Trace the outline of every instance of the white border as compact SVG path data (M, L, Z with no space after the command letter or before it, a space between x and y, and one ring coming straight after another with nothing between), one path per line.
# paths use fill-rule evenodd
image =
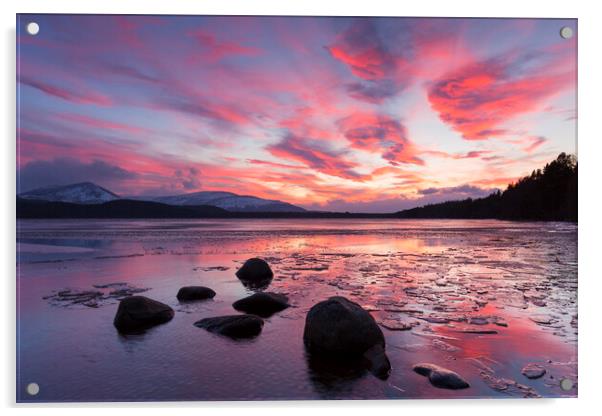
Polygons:
M461 0L423 0L413 1L375 0L364 1L350 0L333 1L323 0L282 1L274 0L160 0L88 0L84 1L54 0L4 0L0 2L3 40L1 89L4 93L0 115L4 132L1 142L3 162L1 167L3 197L0 206L2 225L2 244L0 252L4 273L1 277L4 298L1 307L4 322L2 342L0 343L3 373L0 382L1 405L9 408L10 414L19 410L29 412L45 411L51 414L105 414L108 409L141 407L146 414L165 414L165 406L181 414L198 414L205 411L214 414L244 413L250 416L285 412L292 415L312 413L343 412L350 415L359 415L371 412L374 406L380 414L415 414L434 411L448 415L460 414L501 415L540 412L549 415L571 415L594 412L601 395L600 341L602 332L598 299L602 293L600 265L596 263L602 245L599 212L602 208L600 146L602 141L601 64L602 17L594 1L560 1L530 2L526 0L479 1ZM368 15L470 17L569 17L579 19L579 158L580 172L579 195L579 341L579 399L535 400L427 400L332 402L274 402L131 404L72 404L31 406L15 405L15 126L15 13L43 13L197 14Z

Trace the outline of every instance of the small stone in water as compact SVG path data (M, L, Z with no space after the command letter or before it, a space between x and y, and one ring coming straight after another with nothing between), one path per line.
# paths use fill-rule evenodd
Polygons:
M432 342L433 346L441 350L449 352L456 352L460 350L461 349L457 347L439 339L436 338L432 340Z
M451 389L463 389L471 386L458 374L448 369L429 363L421 363L416 365L412 368L416 373L428 377L430 382L436 387Z
M428 316L428 317L421 318L423 319L430 323L441 324L449 323L451 321L447 318L443 317L432 316Z
M546 369L543 367L537 364L533 363L528 363L521 371L521 373L530 379L536 379L541 377L546 374Z
M543 325L549 325L553 323L553 318L547 315L534 315L530 317L529 318L529 319L538 324Z
M412 323L408 322L404 322L396 320L391 319L387 319L380 322L379 321L380 325L389 330L396 331L410 330L419 323L416 322Z

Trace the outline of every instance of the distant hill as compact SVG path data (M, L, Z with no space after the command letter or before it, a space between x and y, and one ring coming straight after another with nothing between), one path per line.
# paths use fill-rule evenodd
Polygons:
M577 221L577 195L578 165L575 156L562 153L555 160L547 164L544 168L533 171L531 175L522 178L515 183L509 185L504 192L496 192L484 198L451 201L400 211L395 215L399 218L435 218L480 219L490 218L519 220Z
M116 200L98 204L83 204L25 199L18 197L16 207L17 219L55 219L118 218L123 219L152 218L263 218L271 219L284 218L394 218L394 214L362 214L306 211L300 212L233 212L220 208L206 205L192 206L177 206L148 201L128 200Z
M45 201L17 198L17 218L46 218L50 219L57 218L190 218L227 217L229 213L223 209L211 206L200 206L178 207L155 202L127 200L117 200L96 204L79 204L56 201Z
M306 212L303 208L281 201L264 199L252 196L235 194L230 192L206 191L169 196L149 197L122 197L102 187L90 182L85 182L68 185L48 187L32 190L18 195L21 199L55 202L61 202L81 204L97 204L122 199L155 202L176 206L193 206L208 205L234 212Z
M199 192L170 196L154 197L144 199L174 205L186 206L193 205L210 205L225 209L234 212L304 212L305 209L288 203L276 200L268 200L252 196L240 195L228 192L212 191L203 191Z
M65 202L83 204L96 204L119 199L118 195L102 187L90 182L83 182L74 184L62 186L56 186L40 188L20 194L19 197L23 199L59 202Z

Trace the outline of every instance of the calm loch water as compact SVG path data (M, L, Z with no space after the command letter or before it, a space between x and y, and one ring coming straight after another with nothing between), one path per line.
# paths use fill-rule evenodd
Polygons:
M19 221L17 237L18 340L17 387L18 401L95 401L457 398L577 396L577 228L575 224L448 220L311 220L117 220ZM365 372L318 367L306 355L302 339L305 315L312 305L333 295L343 295L367 308L382 326L393 371L384 382ZM267 290L286 294L294 306L267 319L262 333L253 340L233 341L192 326L200 318L235 313L231 303L251 293L235 276L235 271L249 256L266 258L276 275ZM111 324L117 307L116 290L141 293L175 308L174 320L139 335L121 336ZM430 362L458 372L472 387L455 391L436 388L411 369L418 362ZM181 304L175 298L179 288L186 285L205 285L218 292L214 300ZM529 380L520 370L531 362L546 368L544 377ZM103 292L95 301L74 303L68 295L89 291ZM36 381L41 390L35 397L26 394L26 385ZM564 377L574 381L573 389L562 391L559 384ZM403 323L413 323L412 330L397 330Z

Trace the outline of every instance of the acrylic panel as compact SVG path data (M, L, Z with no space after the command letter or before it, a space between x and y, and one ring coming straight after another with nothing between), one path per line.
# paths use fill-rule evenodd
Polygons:
M577 397L577 19L100 15L17 15L17 402L518 398Z

